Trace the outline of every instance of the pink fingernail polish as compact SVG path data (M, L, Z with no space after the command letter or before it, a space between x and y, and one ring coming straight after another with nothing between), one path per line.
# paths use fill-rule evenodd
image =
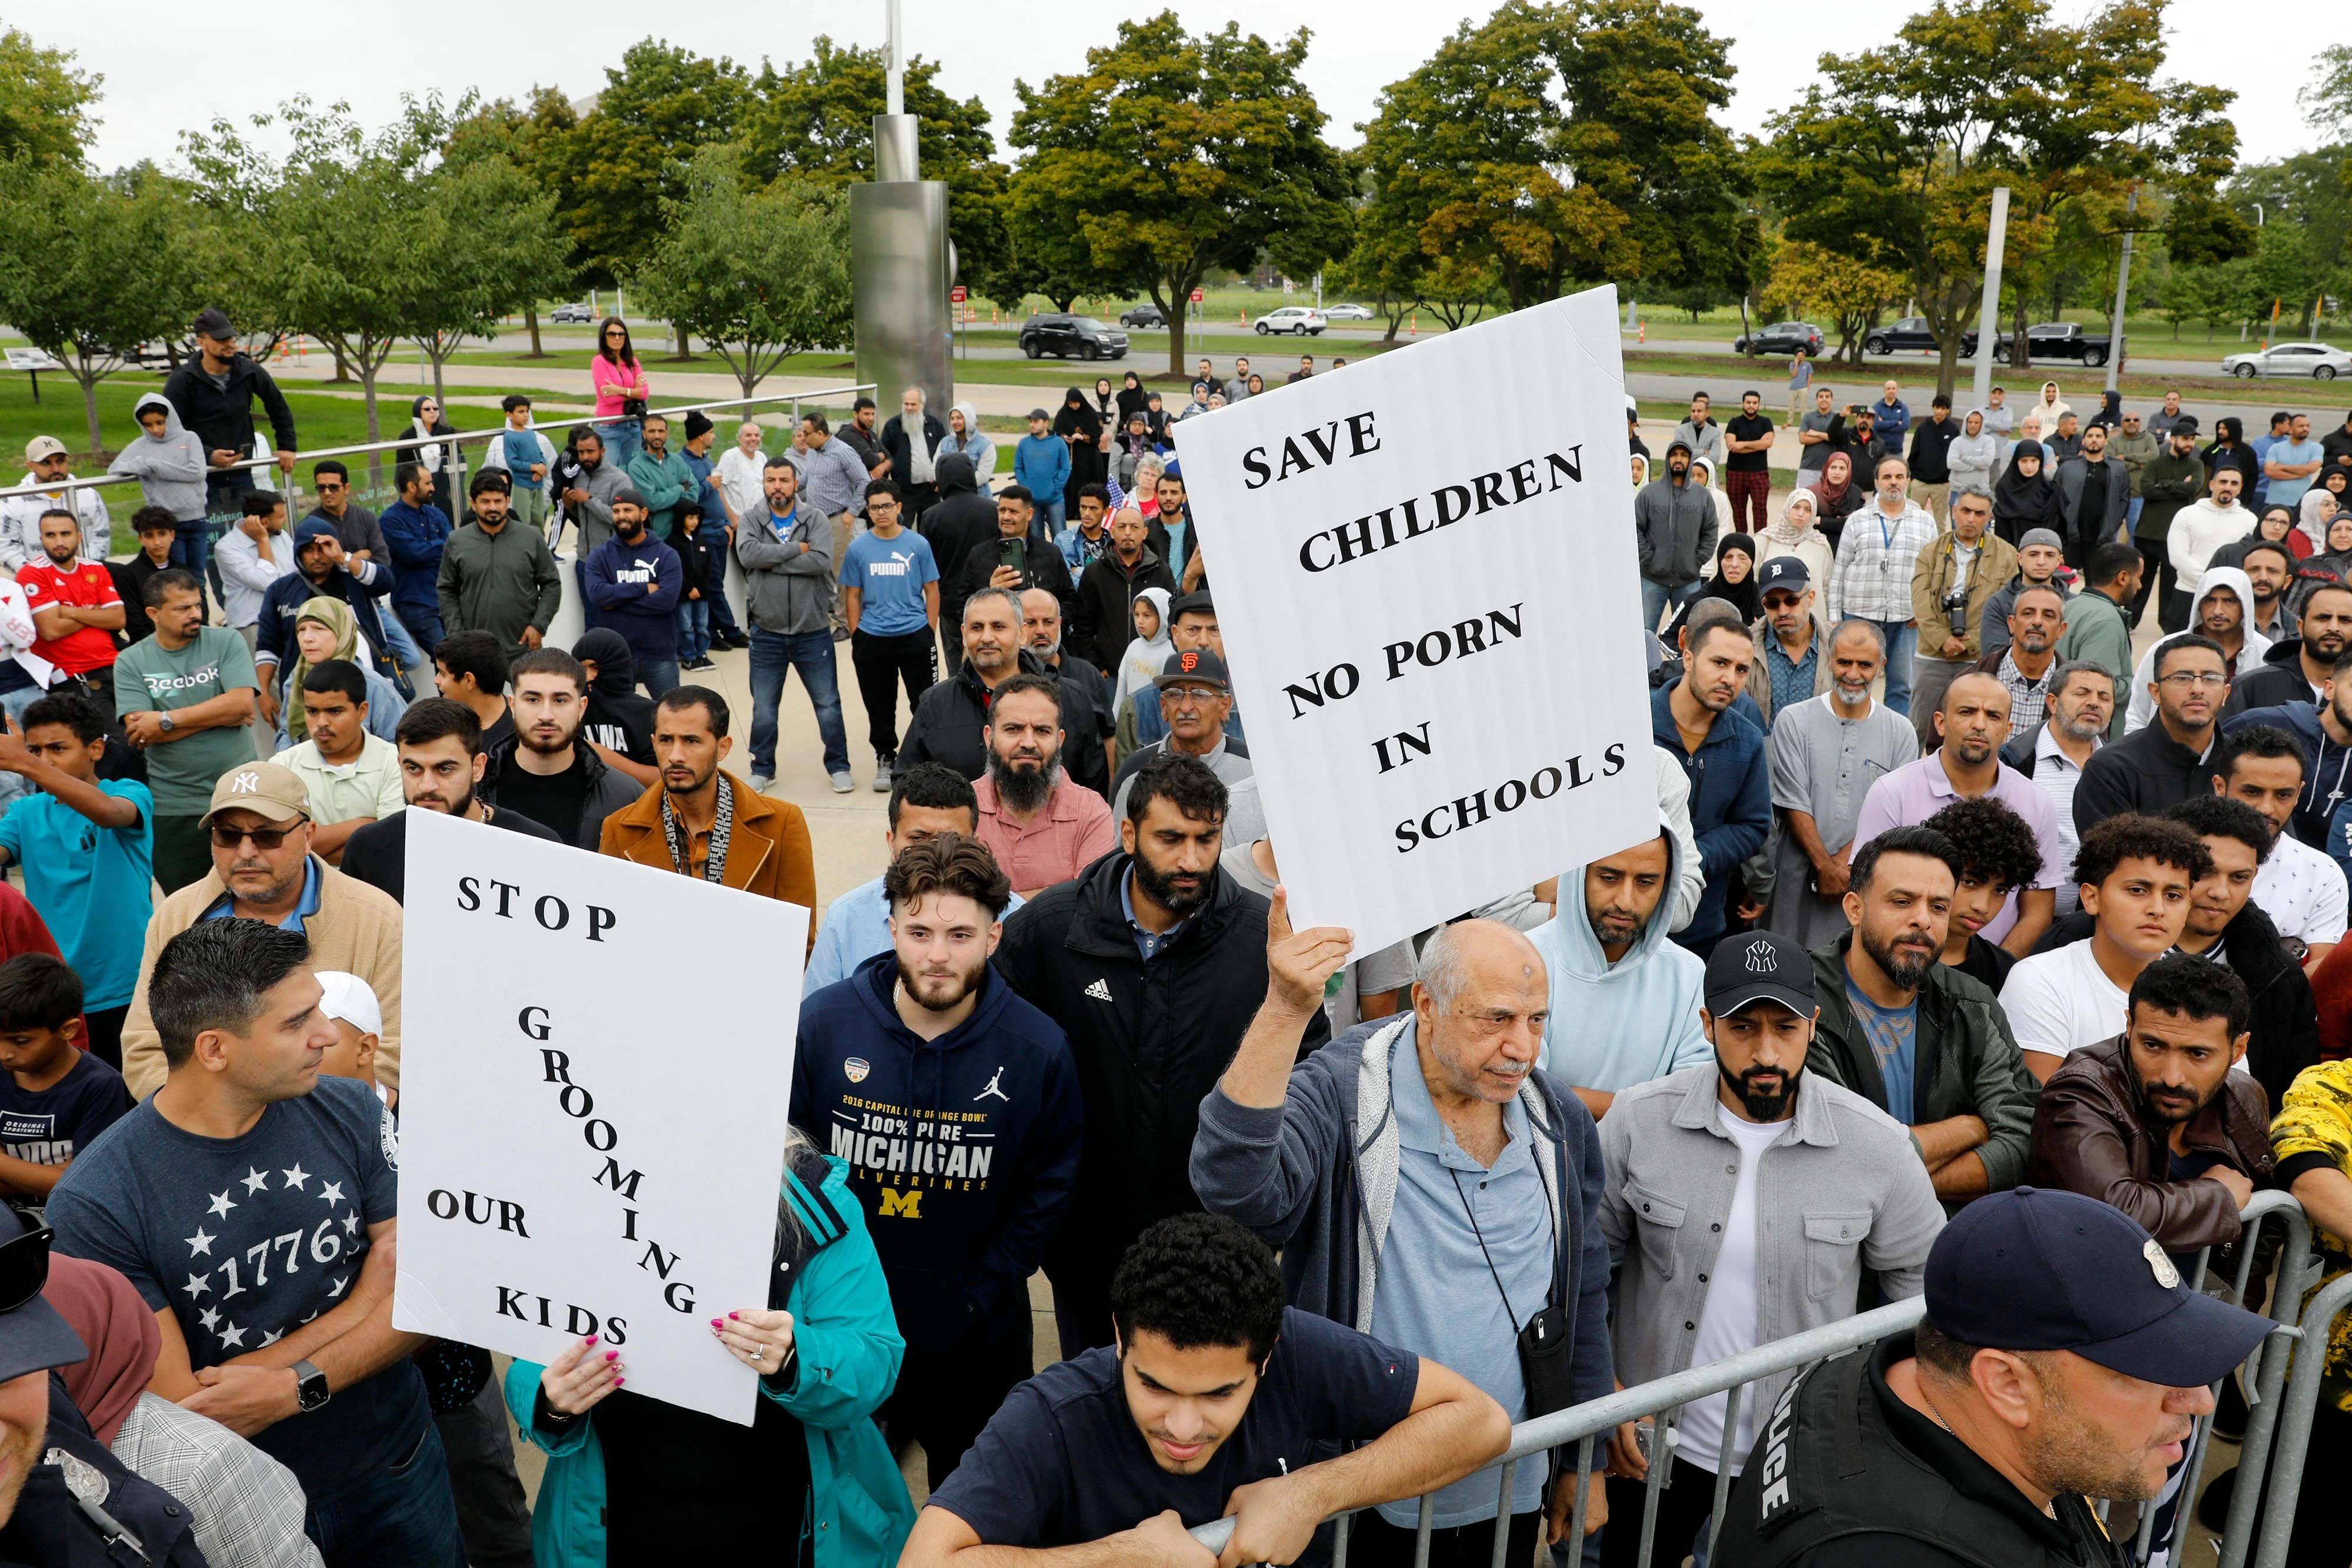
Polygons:
M721 1320L714 1317L710 1322L714 1330L721 1327Z
M607 1351L605 1354L605 1359L609 1362L617 1361L618 1352Z
M598 1343L599 1336L595 1334L590 1334L583 1343L589 1346L593 1346Z
M616 1377L614 1383L615 1388L623 1385L625 1382L625 1378Z
M740 1319L741 1315L740 1312L730 1312L728 1315L730 1320Z

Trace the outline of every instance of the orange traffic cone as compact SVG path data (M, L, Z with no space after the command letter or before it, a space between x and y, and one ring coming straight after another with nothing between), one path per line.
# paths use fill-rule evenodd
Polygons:
M1637 343L1646 343L1646 329L1645 323L1637 325Z
M1409 329L1409 336L1417 336L1417 311L1412 315Z

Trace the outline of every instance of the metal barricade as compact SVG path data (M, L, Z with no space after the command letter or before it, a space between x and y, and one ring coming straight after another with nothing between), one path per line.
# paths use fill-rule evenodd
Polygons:
M1575 1444L1577 1490L1569 1531L1559 1550L1571 1562L1581 1552L1595 1443L1625 1423L1651 1417L1660 1439L1653 1445L1640 1529L1639 1568L1651 1568L1660 1495L1672 1465L1675 1436L1669 1424L1685 1405L1718 1393L1727 1396L1705 1548L1711 1555L1740 1454L1734 1446L1744 1396L1757 1379L1846 1354L1916 1327L1925 1315L1925 1301L1915 1297L1515 1426L1506 1453L1479 1474L1496 1473L1499 1487L1491 1568L1507 1568L1511 1498L1520 1461ZM2315 1313L2331 1317L2352 1301L2352 1274L2332 1283L2316 1297L2301 1330L2294 1326L2295 1306L2310 1273L2310 1224L2294 1197L2282 1191L2257 1192L2244 1211L2234 1287L2242 1297L2262 1227L2273 1218L2286 1228L2272 1295L2273 1332L2256 1348L2245 1370L2250 1417L2220 1568L2242 1568L2245 1541L2275 1426L2281 1445L2292 1444L2293 1479L2282 1459L2283 1503L2267 1514L2259 1568L2279 1568L2318 1385L2318 1356L2298 1362L2287 1397L2280 1399L2292 1340L2306 1333ZM2210 1416L2195 1424L2177 1514L2191 1511L2211 1434ZM1426 1568L1433 1519L1433 1496L1419 1498L1414 1568ZM1229 1518L1197 1526L1189 1532L1213 1552L1222 1552L1234 1528ZM1335 1515L1334 1568L1346 1568L1350 1514ZM2135 1560L2145 1561L2156 1511L2144 1509ZM2210 1260L2210 1249L2196 1260L2190 1283L2201 1290ZM1633 1520L1612 1520L1612 1528L1627 1528Z
M2275 1474L2267 1500L2263 1499L2260 1469L2249 1477L2244 1460L2231 1500L2229 1530L2221 1561L2221 1568L2237 1568L2245 1557L2245 1535L2257 1505L2263 1508L2263 1528L2255 1549L2255 1568L2281 1568L2290 1543L2314 1420L2326 1364L2330 1330L2336 1317L2352 1306L2352 1272L2329 1282L2316 1292L2292 1333L2309 1353L2295 1356L2285 1396L2278 1404L2275 1435L2271 1446ZM2283 1354L2266 1357L2266 1363L2286 1361ZM2300 1288L2290 1300L2300 1299Z

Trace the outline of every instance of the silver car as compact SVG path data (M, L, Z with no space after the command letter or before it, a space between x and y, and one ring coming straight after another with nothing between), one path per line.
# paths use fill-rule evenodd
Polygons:
M1368 321L1374 319L1374 313L1367 308L1352 303L1340 303L1325 308L1323 313L1328 320Z
M2284 376L2305 377L2325 382L2352 372L2352 353L2323 342L2305 341L2276 344L2264 350L2230 355L2221 362L2224 371L2241 379Z

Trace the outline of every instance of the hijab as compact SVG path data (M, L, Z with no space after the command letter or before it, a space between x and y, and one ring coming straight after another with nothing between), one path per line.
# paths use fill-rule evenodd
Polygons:
M1852 485L1853 460L1847 453L1834 450L1825 461L1821 478L1811 488L1817 502L1817 511L1835 510L1845 498ZM1832 479L1832 476L1840 463L1845 464L1847 471L1845 477Z
M1073 386L1066 390L1065 403L1055 418L1052 428L1055 435L1064 437L1077 436L1090 443L1098 440L1102 433L1102 414L1079 388Z
M2013 545L2025 529L2050 525L2058 513L2058 497L2049 471L2048 454L2038 441L2020 441L2011 454L2009 464L1993 484L1994 517L2001 524L2000 536ZM2037 472L2029 476L2021 473L2020 459L2031 457L2038 461Z
M1706 585L1706 596L1722 600L1738 609L1744 620L1751 623L1762 614L1757 582L1757 568L1760 552L1755 537L1742 533L1732 533L1720 538L1715 557L1716 573ZM1726 582L1724 569L1725 556L1735 551L1746 556L1748 566L1744 579L1736 584Z
M1155 587L1143 590L1130 602L1148 601L1156 612L1159 619L1156 637L1147 640L1139 636L1131 638L1120 664L1119 695L1122 699L1151 685L1173 652L1170 624L1171 594L1167 590Z
M58 1369L68 1394L87 1419L98 1441L110 1446L154 1373L162 1347L159 1321L126 1277L110 1266L52 1251L42 1295L80 1338L90 1354L82 1361Z
M596 675L590 689L601 695L624 698L633 694L635 683L633 650L620 632L609 627L596 627L583 632L572 648L574 658L596 664Z
M438 402L431 394L422 394L413 401L409 434L423 435L450 433L452 427L439 414L431 423L425 420L422 410L428 402ZM442 449L438 442L426 442L412 449L410 456L430 472L437 475L441 466Z
M1784 547L1796 547L1809 537L1819 537L1817 528L1818 506L1812 492L1805 487L1792 491L1780 517L1769 524L1762 538L1773 544ZM1801 518L1798 512L1801 503L1803 515Z
M2324 549L2328 519L2352 503L2352 471L2338 464L2327 464L2301 499L2297 513L2300 529L2315 549Z
M1147 394L1141 385L1139 374L1132 370L1124 374L1124 383L1116 399L1118 416L1122 430L1133 414L1146 411Z
M297 632L303 621L316 622L332 630L336 638L332 657L365 665L358 651L359 634L355 617L350 606L341 599L320 596L306 601L299 611L296 622ZM290 674L285 699L286 727L290 742L299 743L308 738L302 691L304 680L312 666L309 659L300 653L297 643L297 657Z

